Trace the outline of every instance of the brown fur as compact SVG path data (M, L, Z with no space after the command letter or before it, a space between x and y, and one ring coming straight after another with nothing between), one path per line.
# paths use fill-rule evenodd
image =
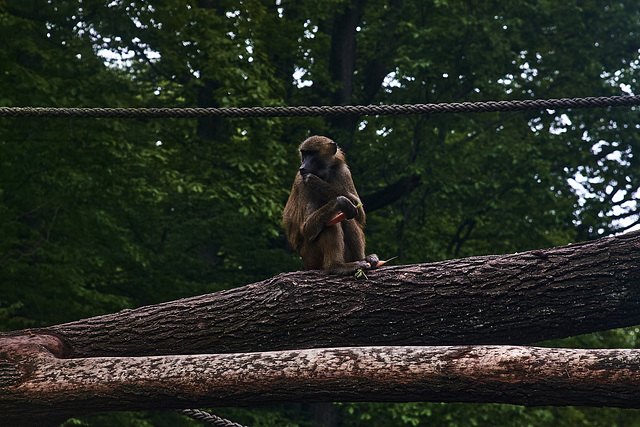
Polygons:
M294 181L291 192L283 213L283 223L288 240L295 251L301 255L305 269L322 269L329 273L342 274L349 274L361 269L376 268L378 259L375 253L365 258L365 239L363 229L365 222L365 213L363 207L355 208L360 201L343 153L331 139L320 136L312 136L303 142L299 148L303 163ZM349 219L332 226L324 225L342 211ZM305 163L303 153L312 160Z

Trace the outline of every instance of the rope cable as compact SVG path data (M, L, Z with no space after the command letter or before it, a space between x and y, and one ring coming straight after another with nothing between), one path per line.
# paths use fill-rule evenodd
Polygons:
M113 118L141 119L158 118L194 118L209 117L232 118L265 117L296 117L371 116L425 114L475 113L488 112L509 112L531 110L548 110L582 108L592 108L640 105L640 95L622 96L546 99L499 101L425 104L320 106L268 107L215 108L65 108L43 107L0 107L0 117L20 117Z
M202 422L206 424L212 425L216 427L247 427L242 425L220 417L214 414L204 411L197 409L183 409L181 410L176 410L176 412Z

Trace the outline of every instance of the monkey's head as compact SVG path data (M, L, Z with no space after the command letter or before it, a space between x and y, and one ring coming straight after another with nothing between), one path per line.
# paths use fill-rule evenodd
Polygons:
M333 170L340 167L345 164L345 159L343 153L334 141L326 137L320 136L312 136L302 142L299 148L301 163L299 170L300 174L304 177L310 173L324 180L328 180L332 175Z

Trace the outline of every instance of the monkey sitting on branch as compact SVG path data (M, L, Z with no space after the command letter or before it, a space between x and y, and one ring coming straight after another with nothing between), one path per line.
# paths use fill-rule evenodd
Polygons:
M356 190L343 153L334 141L324 136L313 136L303 141L299 148L301 165L293 183L292 189L283 214L283 224L288 240L293 248L302 258L304 269L322 269L329 274L350 274L374 268L381 264L376 254L365 256L365 238L363 230L365 222L365 213Z

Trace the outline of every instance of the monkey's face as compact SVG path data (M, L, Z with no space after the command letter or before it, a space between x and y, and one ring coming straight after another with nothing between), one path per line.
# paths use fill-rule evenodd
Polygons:
M301 164L299 171L303 178L309 174L315 175L323 180L327 180L331 166L328 163L318 151L314 150L301 150Z

